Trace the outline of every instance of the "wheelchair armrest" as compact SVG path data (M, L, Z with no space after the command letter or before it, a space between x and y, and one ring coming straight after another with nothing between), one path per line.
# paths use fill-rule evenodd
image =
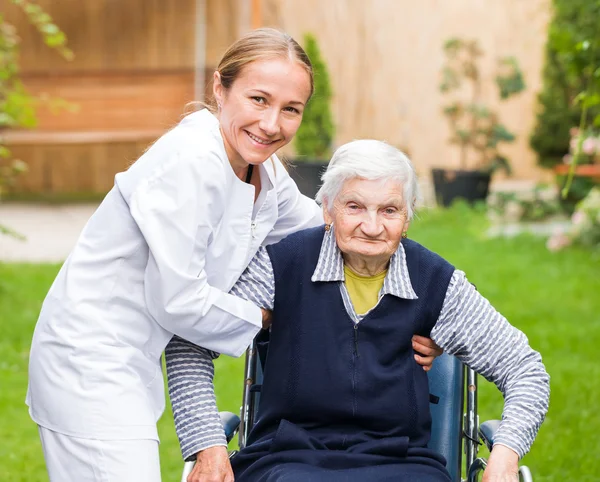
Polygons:
M220 412L219 414L222 422L228 444L237 433L239 429L240 421L239 417L233 413L229 412Z
M501 421L497 420L492 420L481 423L479 427L479 434L481 438L484 442L491 452L494 442L495 435L500 425Z

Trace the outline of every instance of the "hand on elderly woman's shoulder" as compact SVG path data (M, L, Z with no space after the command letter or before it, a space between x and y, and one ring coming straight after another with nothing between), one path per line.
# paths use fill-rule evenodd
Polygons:
M415 359L418 364L422 365L425 371L429 371L431 368L434 360L443 353L443 350L432 340L426 337L414 335L412 339L413 350L419 354L415 354Z
M226 446L217 446L208 448L198 453L196 463L192 471L187 478L187 482L234 482L234 476L229 459Z

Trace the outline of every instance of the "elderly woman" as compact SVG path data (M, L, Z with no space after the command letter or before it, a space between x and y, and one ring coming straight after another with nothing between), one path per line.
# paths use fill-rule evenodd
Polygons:
M487 482L517 481L517 460L528 451L547 411L550 381L538 353L531 349L524 334L510 325L468 281L463 273L439 256L406 237L417 193L417 181L412 165L404 154L381 141L363 140L349 143L335 151L316 199L322 204L326 225L292 234L279 243L260 249L232 291L273 312L270 344L258 417L245 448L232 461L236 482L310 481L450 481L442 456L426 448L430 435L429 394L427 376L414 360L413 334L429 336L448 353L453 354L498 386L506 400L503 417L483 480ZM175 411L183 401L172 399ZM176 376L171 378L172 387L177 384Z

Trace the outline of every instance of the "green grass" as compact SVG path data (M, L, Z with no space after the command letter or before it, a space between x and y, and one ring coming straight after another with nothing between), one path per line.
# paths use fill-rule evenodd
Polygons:
M516 326L526 332L533 347L541 352L551 378L552 389L550 411L531 452L524 461L533 471L536 482L565 481L591 482L600 480L600 417L596 414L600 403L600 358L597 347L600 342L600 257L584 250L572 249L558 253L548 253L543 240L527 236L510 239L484 239L485 222L482 215L456 205L452 210L426 212L413 222L409 235L443 256L465 272L483 294ZM36 427L29 418L23 401L25 396L28 349L40 304L58 269L57 265L0 264L0 441L0 481L47 481ZM216 380L218 401L221 409L237 412L241 400L243 360L221 357L217 362ZM169 409L160 422L163 481L179 480L181 461ZM480 381L480 420L500 417L502 398L493 385Z

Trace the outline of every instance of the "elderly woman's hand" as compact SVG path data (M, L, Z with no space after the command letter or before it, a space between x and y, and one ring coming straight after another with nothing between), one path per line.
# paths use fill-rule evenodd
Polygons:
M234 475L230 463L226 447L222 446L217 446L208 448L198 453L196 463L192 471L187 478L187 482L234 482Z
M518 482L519 478L518 473L518 454L511 449L502 445L494 445L487 464L482 481L483 482Z
M415 359L418 364L422 365L425 371L429 371L433 363L434 359L442 354L443 350L430 339L419 335L414 335L412 339L413 350L420 354L420 355L415 354Z

